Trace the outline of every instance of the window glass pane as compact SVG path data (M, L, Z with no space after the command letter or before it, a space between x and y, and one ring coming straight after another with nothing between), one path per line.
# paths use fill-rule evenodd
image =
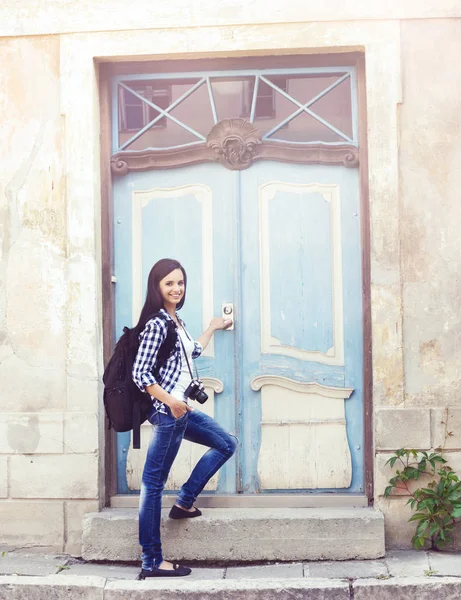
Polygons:
M254 123L263 136L286 118L293 114L298 108L293 102L285 97L277 91L273 90L273 96L271 99L272 117L262 117L262 114L268 111L267 102L268 104L267 98L258 96L255 115L255 119ZM263 81L259 84L268 87Z
M333 125L351 138L353 137L352 124L351 87L350 78L347 78L323 97L309 107L312 111Z
M206 137L214 124L213 117L208 89L206 83L204 83L170 112L172 115L189 126L199 133ZM189 84L182 89L178 85L174 90L175 95L172 99L173 102L191 87Z
M141 150L149 148L166 148L194 142L201 141L196 136L189 132L179 125L167 118L165 127L161 128L152 128L143 133L138 139L127 146L124 150Z
M277 138L285 141L302 142L341 142L346 143L346 141L310 115L305 111L290 121L285 126L278 130L267 139Z
M250 114L253 94L253 87L254 77L242 77L238 78L212 79L211 84L218 120L241 117L249 118Z
M125 110L125 123L127 131L136 131L143 127L143 117L142 106L130 105L126 105Z
M146 126L157 117L160 117L151 128L124 149L128 150L139 150L151 147L162 148L179 145L199 140L200 139L169 118L162 116L160 112L129 91L119 85L119 147L131 139L135 133ZM196 78L190 79L176 79L132 81L125 81L125 85L147 100L164 110L194 86L200 80ZM197 120L195 115L200 115L199 109L203 111L203 91L201 86L195 93L199 92L195 99L196 110L186 115L186 110L179 105L172 112L177 119L184 122L184 116L193 121ZM185 124L195 129L192 123L186 121ZM188 107L190 112L193 105L189 102Z
M286 84L284 88L286 92L300 103L304 105L343 76L343 74L304 74L302 75L289 75L285 77ZM266 78L278 86L280 82L280 76L267 76Z

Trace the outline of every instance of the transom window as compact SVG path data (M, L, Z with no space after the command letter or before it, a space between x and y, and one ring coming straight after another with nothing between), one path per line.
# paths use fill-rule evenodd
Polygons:
M224 119L242 117L255 124L264 141L297 144L357 144L356 101L355 70L351 67L338 68L278 70L274 71L211 73L191 73L180 75L138 75L118 76L114 79L114 113L118 115L114 141L114 152L128 150L165 149L206 143L206 137L214 125Z

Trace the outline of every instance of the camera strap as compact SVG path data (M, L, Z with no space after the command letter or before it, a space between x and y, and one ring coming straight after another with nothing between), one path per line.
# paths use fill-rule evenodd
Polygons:
M179 331L178 330L178 335L181 345L186 361L191 378L193 380L194 378L190 365L187 355L187 353ZM196 373L196 378L199 379L199 378L196 365L195 366L195 362L194 365Z

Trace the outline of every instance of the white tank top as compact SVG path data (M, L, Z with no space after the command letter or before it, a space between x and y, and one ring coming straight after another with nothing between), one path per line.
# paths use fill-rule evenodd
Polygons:
M194 342L186 334L183 328L178 327L178 334L182 342L181 349L181 364L182 366L179 378L174 388L170 393L176 398L185 402L188 403L188 399L184 396L184 392L190 383L191 381L191 376L184 355L183 346L185 348L191 369L193 369L192 358L192 353L194 349Z

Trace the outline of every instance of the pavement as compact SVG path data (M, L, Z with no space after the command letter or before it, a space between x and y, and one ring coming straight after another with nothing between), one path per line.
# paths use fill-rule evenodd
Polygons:
M153 599L158 600L186 599L191 600L272 600L305 600L397 600L401 599L436 600L461 599L461 553L401 551L388 552L385 558L378 560L303 562L221 566L196 566L189 577L153 579L142 582L135 581L140 567L124 564L90 563L67 556L36 554L14 551L0 553L0 600L123 600Z

